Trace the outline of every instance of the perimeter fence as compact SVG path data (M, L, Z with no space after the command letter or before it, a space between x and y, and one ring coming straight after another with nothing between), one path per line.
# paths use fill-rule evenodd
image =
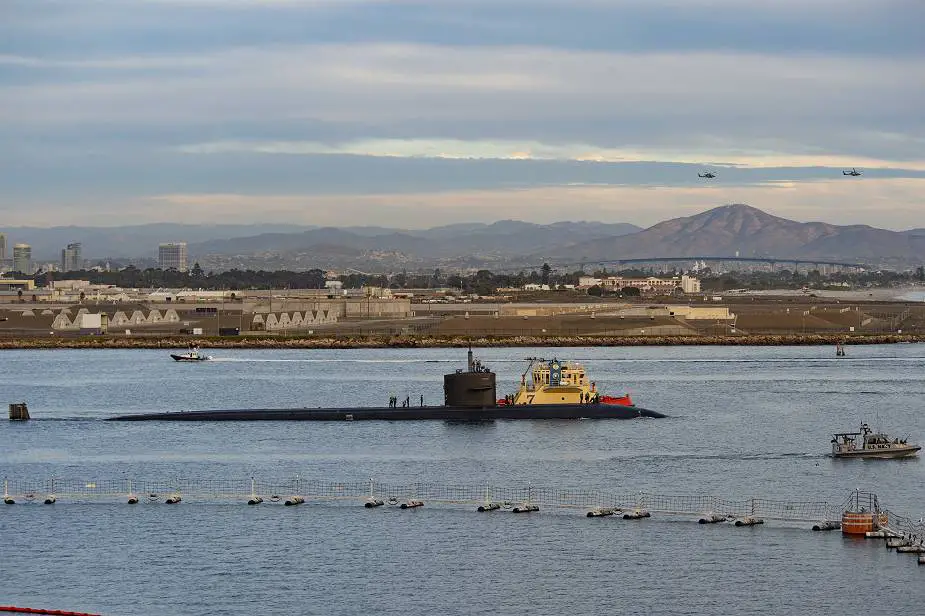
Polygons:
M711 521L752 519L818 523L839 521L843 512L857 510L862 499L869 510L888 514L888 531L925 546L925 518L915 519L881 507L876 494L853 491L841 502L755 498L733 499L711 495L668 495L645 492L614 492L593 488L568 488L528 485L510 486L428 483L387 483L374 481L331 481L295 477L287 478L213 479L206 478L134 479L91 478L3 479L3 500L9 504L38 502L111 503L130 501L154 503L167 502L216 503L252 502L287 503L345 501L364 503L403 505L416 501L439 505L491 505L500 509L522 509L527 505L554 509L659 514L675 516L707 516Z
M493 502L503 509L525 504L547 508L566 509L637 511L682 516L710 515L730 519L756 518L797 522L835 521L859 499L854 491L841 503L806 500L777 500L761 498L732 499L711 495L668 495L645 492L613 492L601 489L552 487L531 485L509 486L417 482L413 483L386 483L373 480L342 482L296 477L285 478L213 479L209 478L135 479L91 478L5 479L3 483L4 499L16 502L123 502L132 495L142 502L162 502L171 497L181 496L184 502L199 503L243 502L259 497L270 502L279 502L294 497L303 497L307 502L352 501L360 503L379 500L384 504L396 504L416 500L439 505L481 505ZM895 530L925 538L925 523L890 512L890 526ZM871 495L875 508L880 508L875 495Z

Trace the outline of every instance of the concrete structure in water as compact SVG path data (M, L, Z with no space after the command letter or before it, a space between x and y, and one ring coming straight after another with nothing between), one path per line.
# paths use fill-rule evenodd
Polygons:
M22 402L23 403L13 403L9 404L9 417L10 421L25 421L30 419L29 412L26 403Z

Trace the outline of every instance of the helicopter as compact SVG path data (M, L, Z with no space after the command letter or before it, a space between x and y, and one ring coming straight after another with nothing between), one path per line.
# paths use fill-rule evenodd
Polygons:
M844 171L843 169L843 175L848 176L859 176L863 174L854 168L853 167L851 171Z
M703 174L698 173L698 177L712 179L716 177L716 176L717 175L712 172L709 171Z

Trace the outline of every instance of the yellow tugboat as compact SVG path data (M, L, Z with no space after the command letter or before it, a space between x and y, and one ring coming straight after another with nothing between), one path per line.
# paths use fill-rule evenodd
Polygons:
M530 364L522 376L520 388L516 393L498 401L498 405L592 404L634 406L628 393L616 397L603 395L597 390L596 383L588 379L584 367L579 363L553 359L548 361L542 358L529 358Z

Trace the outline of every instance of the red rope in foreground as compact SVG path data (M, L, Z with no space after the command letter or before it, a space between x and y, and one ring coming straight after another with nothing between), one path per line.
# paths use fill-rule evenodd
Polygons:
M47 615L62 616L102 616L98 614L58 610L53 610L37 608L30 608L10 606L0 606L0 612Z

